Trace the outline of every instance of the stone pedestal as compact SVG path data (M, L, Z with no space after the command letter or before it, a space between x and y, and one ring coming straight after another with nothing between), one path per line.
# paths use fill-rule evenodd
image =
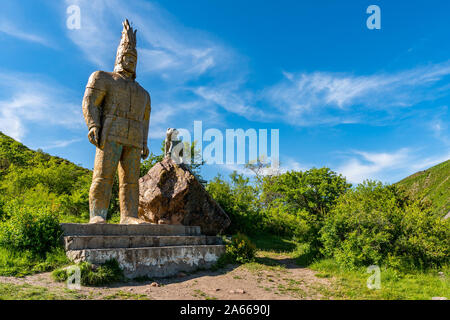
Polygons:
M187 272L193 271L199 268L210 268L225 251L225 247L219 237L201 235L200 227L176 225L134 225L112 224L61 224L64 233L63 237L64 245L68 258L75 262L87 261L94 264L100 264L110 259L116 259L127 277L131 278L146 276L155 278L172 276L182 271Z

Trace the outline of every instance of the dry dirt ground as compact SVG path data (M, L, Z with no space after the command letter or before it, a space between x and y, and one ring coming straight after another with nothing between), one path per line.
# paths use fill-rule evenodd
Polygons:
M22 278L6 277L0 277L0 283L18 285L17 288L42 288L58 299L131 299L170 300L197 299L201 300L210 299L226 300L231 299L235 300L246 299L257 300L296 299L332 299L328 292L333 283L334 278L321 278L316 276L317 272L297 266L290 258L278 255L270 259L270 263L265 263L265 258L260 258L258 262L235 266L230 266L217 271L200 271L190 274L180 274L175 277L142 282L132 281L110 285L106 287L83 287L75 292L68 290L65 283L58 283L53 280L50 273L42 273Z

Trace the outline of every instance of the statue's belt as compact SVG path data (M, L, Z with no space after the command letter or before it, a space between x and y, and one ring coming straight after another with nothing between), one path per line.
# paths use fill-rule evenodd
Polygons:
M117 119L115 118L121 118L126 120L130 120L134 121L141 122L143 121L142 117L138 117L137 115L128 113L126 112L117 112L117 114L109 114L104 116L107 118L112 118L113 120L113 121Z

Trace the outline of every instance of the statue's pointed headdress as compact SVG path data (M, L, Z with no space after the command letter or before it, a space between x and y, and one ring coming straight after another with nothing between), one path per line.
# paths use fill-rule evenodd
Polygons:
M115 71L120 71L121 68L120 63L121 65L122 56L126 54L130 54L135 56L137 59L136 40L136 34L137 30L133 30L127 18L123 23L123 29L120 43L117 50L115 65Z

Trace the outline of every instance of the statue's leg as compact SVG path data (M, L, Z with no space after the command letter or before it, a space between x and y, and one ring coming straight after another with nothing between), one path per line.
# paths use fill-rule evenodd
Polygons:
M141 150L138 148L125 146L123 149L122 155L120 159L118 170L119 180L119 193L120 205L121 219L120 223L125 224L131 224L146 223L142 220L138 219L139 189L138 183L140 170L140 162Z
M114 176L122 151L122 146L114 142L107 141L103 149L97 148L96 153L94 167L93 178L89 194L90 216L90 223L105 223L106 221L107 213L110 201Z

